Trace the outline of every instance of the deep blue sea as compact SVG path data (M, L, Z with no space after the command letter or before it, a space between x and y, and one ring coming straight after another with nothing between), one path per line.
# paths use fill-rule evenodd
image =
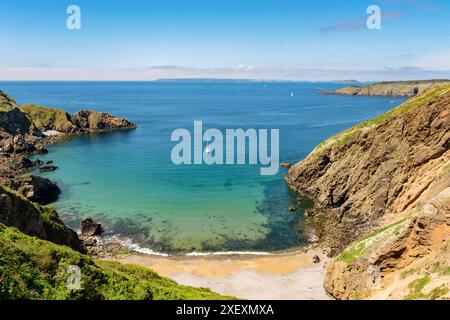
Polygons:
M334 134L386 111L401 103L405 99L388 97L352 97L319 94L318 89L334 89L346 85L334 83L257 82L163 82L0 82L0 89L13 96L19 104L31 103L63 109L71 113L84 109L106 112L129 119L138 125L138 130L78 136L50 146L48 155L38 156L43 160L53 160L58 170L44 175L58 183L62 190L59 200L53 204L69 226L77 228L81 218L90 217L101 222L108 234L117 234L144 248L159 252L254 251L266 251L283 250L300 246L306 242L302 229L303 212L289 213L287 209L296 197L285 185L283 168L276 176L260 176L259 166L245 165L219 165L175 166L171 160L171 151L175 143L170 140L172 131L178 128L192 129L194 120L202 120L204 128L280 129L280 161L296 162L307 156L317 144Z

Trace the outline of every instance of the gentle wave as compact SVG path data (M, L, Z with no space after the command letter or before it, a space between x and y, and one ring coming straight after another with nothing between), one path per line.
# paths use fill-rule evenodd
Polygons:
M102 243L116 242L127 248L131 249L133 251L149 255L161 256L165 257L172 256L171 254L159 252L152 250L148 248L142 247L138 244L134 242L129 238L121 237L117 235L113 235L111 236L105 236L99 239L99 242ZM238 255L244 255L265 256L274 255L268 252L246 251L219 251L217 252L192 252L180 255L178 256L215 256Z
M262 255L267 256L273 254L266 252L261 252L243 251L226 251L222 252L193 252L185 254L187 256L211 256L230 255Z
M165 257L169 256L169 254L157 252L152 250L148 248L141 247L141 246L135 243L129 238L127 238L121 237L117 235L113 235L111 236L105 236L101 238L100 239L100 243L109 243L114 242L119 243L119 244L136 252L151 255L163 256Z

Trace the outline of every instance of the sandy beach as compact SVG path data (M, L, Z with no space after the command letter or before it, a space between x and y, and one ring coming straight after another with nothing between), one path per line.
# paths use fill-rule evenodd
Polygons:
M159 274L172 279L181 284L196 287L205 287L222 294L229 295L244 299L266 299L313 300L330 299L323 288L324 269L328 259L320 250L310 250L306 253L300 252L266 255L239 255L219 256L215 255L166 257L138 254L123 258L114 259L123 263L131 263L151 268ZM319 255L321 262L316 264L311 261L314 255Z

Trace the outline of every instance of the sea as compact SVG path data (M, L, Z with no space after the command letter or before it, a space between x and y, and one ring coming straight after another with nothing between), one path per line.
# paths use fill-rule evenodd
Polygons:
M124 117L137 124L137 130L81 135L72 137L48 146L49 154L36 156L42 160L52 160L58 170L42 174L57 183L63 192L53 205L66 223L73 228L78 229L80 220L89 217L101 223L105 231L104 240L115 239L143 252L158 254L208 254L245 253L264 254L303 247L308 240L304 230L304 209L310 202L289 190L284 179L287 169L281 167L277 175L261 176L261 166L248 164L232 165L175 165L171 159L171 152L176 143L170 140L172 132L177 129L193 130L194 121L202 121L204 130L214 128L224 131L228 129L279 129L279 161L295 163L302 160L321 142L334 134L380 114L403 102L405 98L324 95L319 90L333 90L347 85L333 82L229 81L184 81L112 82L0 82L0 89L10 95L20 104L29 103L63 109L72 114L80 110L88 109ZM287 208L297 201L301 199L298 211L290 212Z

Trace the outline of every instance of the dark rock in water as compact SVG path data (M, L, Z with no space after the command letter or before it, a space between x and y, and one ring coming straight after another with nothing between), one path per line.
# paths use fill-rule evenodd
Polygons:
M91 236L100 235L102 231L101 224L99 224L88 218L89 219L82 220L80 223L80 227L82 236Z
M232 183L230 179L226 180L224 183L224 187L229 188L232 186Z
M317 255L315 255L312 259L313 263L318 264L316 263L320 263L320 261L321 261L319 256Z
M280 167L283 167L288 168L292 167L292 163L288 162L282 162L281 164L280 162Z
M53 164L53 160L47 160L45 163L48 165L49 164Z
M42 165L43 162L39 159L35 159L37 160L33 161L33 166L38 166Z
M17 179L12 182L11 186L29 200L43 205L48 204L56 200L60 192L59 187L48 179L43 177L31 175L32 176L25 176Z
M298 208L294 205L292 205L288 207L288 211L293 212L297 211Z
M39 171L42 172L49 172L54 171L58 168L55 166L46 166L39 168Z
M39 148L33 153L38 154L47 154L48 152L48 150L44 148Z

